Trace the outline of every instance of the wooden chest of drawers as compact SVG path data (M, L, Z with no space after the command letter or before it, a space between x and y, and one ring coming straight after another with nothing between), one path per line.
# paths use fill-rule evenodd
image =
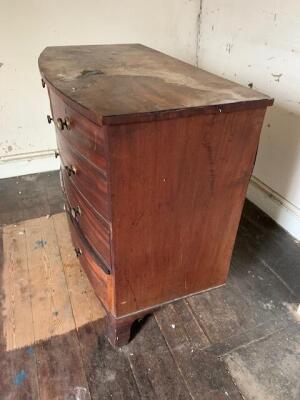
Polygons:
M161 304L224 284L229 270L230 260L247 187L253 168L266 107L272 104L273 100L262 94L228 81L141 45L119 45L48 47L42 53L39 62L43 85L47 85L53 115L48 117L49 122L54 121L61 164L61 182L66 198L66 209L75 250L99 298L107 310L108 336L113 345L121 345L129 340L131 323Z

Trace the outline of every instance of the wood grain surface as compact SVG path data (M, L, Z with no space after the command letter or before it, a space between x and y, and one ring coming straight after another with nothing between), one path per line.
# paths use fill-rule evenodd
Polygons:
M265 109L257 109L230 113L223 113L164 121L110 127L108 135L110 159L110 185L112 204L112 239L116 288L116 315L120 316L207 289L224 284L229 270L230 260L248 184L252 171Z
M48 218L43 217L4 227L3 232L4 261L3 272L4 297L5 301L3 318L4 322L3 328L7 351L32 345L42 340L71 331L89 322L104 317L104 312L76 258L73 249L65 215L61 213Z
M140 44L121 44L115 45L71 46L47 47L39 57L39 67L43 77L51 87L55 88L60 96L64 95L64 101L97 123L104 124L124 123L191 115L206 112L218 114L219 110L245 109L253 107L270 105L274 102L267 96L250 89L224 79Z

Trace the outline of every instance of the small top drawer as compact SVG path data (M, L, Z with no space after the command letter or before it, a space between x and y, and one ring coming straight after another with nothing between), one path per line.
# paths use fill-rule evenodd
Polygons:
M105 153L105 139L104 128L101 127L95 124L65 104L59 96L51 90L49 90L49 94L53 119L56 127L57 134L64 137L64 139L68 141L71 146L90 162L102 170L105 175L107 167Z

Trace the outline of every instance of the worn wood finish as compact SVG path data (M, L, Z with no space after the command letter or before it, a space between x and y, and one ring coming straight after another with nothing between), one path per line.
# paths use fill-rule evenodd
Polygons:
M70 226L74 243L79 250L81 262L98 296L104 304L109 314L107 321L111 323L107 333L112 343L123 344L130 336L130 324L141 315L165 303L223 285L227 278L232 251L248 183L253 169L261 128L267 105L273 102L269 97L220 78L140 45L112 45L108 46L83 46L48 48L40 55L39 64L42 76L47 85L57 132L57 140L63 167L66 171L61 176L68 200L66 209L71 214L75 203L79 202L88 213L82 217L76 214L70 217ZM56 118L68 121L62 131ZM107 221L106 228L101 224L103 217Z
M56 89L58 93L64 94L66 102L96 123L109 124L133 122L193 115L201 113L218 113L220 108L224 111L271 105L272 101L269 97L217 76L139 44L122 44L118 45L76 46L47 47L39 57L39 67L44 80Z
M56 335L61 335L81 326L104 316L104 312L93 291L91 286L74 253L65 213L61 213L47 218L46 216L25 221L21 223L8 225L3 228L3 247L4 257L1 269L2 284L1 289L1 300L2 320L1 333L3 333L6 351L33 346L36 342L45 340Z
M82 359L77 335L75 331L68 333L70 334L50 338L48 341L37 344L35 351L37 356L38 366L39 391L40 399L50 400L51 399L74 399L82 397L85 400L91 400Z

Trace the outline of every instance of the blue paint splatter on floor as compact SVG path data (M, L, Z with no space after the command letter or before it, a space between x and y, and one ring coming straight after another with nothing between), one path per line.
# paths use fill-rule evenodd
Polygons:
M24 370L19 371L15 377L14 381L15 385L19 386L20 385L23 383L27 376L27 375Z
M32 347L30 347L26 349L26 352L30 357L33 356L34 352L34 348Z
M34 249L37 249L44 248L47 243L48 242L42 239L41 240L37 240L35 243L35 245Z

